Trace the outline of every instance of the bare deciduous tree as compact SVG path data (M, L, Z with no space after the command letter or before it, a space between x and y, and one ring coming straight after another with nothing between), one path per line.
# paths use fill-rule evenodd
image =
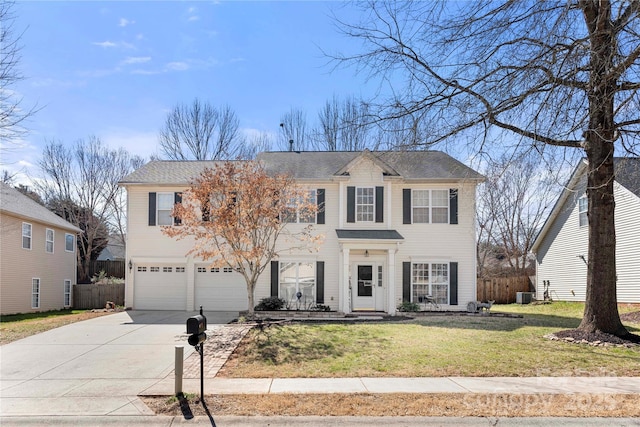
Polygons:
M15 16L12 10L14 2L2 0L0 4L0 151L6 151L12 149L15 144L15 139L25 134L24 121L37 111L35 107L24 109L22 105L22 99L10 88L17 82L23 79L23 76L18 68L21 48L20 42L21 33L16 35L14 26Z
M239 121L236 115L229 106L224 106L218 109L207 102L202 102L196 98L190 105L184 104L178 104L167 117L164 125L159 135L159 142L162 153L170 160L212 160L241 158L245 153L245 140L239 132Z
M287 151L292 149L296 151L306 151L309 147L309 138L307 124L306 114L302 109L291 108L290 111L281 116L280 131L278 144L281 150ZM292 141L292 146L290 141Z
M369 133L370 125L368 121L368 108L366 103L354 97L349 97L341 101L335 96L331 100L327 100L324 106L320 111L318 115L319 127L314 133L317 149L329 151L361 151L369 145Z
M489 252L505 261L507 272L513 275L527 275L530 261L529 254L534 241L558 195L557 181L554 177L555 173L544 168L535 155L527 153L514 158L505 154L495 161L490 160L484 173L487 179L479 191L477 213L479 226L478 247L478 264L481 276L485 273L493 273L487 264Z
M491 2L419 2L369 1L359 23L339 23L345 35L361 40L365 46L363 52L337 57L339 61L355 63L371 72L371 76L406 84L390 98L379 103L380 118L393 118L425 111L429 128L424 134L426 145L448 140L460 134L477 136L475 149L481 151L493 140L500 141L499 131L521 137L542 152L545 145L581 150L588 160L587 185L589 229L588 269L585 311L579 329L584 332L600 331L622 336L629 334L619 318L616 295L616 248L613 187L614 177L613 159L616 147L637 152L640 129L640 78L640 1L573 0L566 2L521 2L504 0Z
M103 240L106 229L113 218L117 198L121 191L117 183L136 166L129 153L123 149L115 150L107 148L98 137L91 137L86 140L78 140L73 147L54 141L49 141L45 147L41 158L38 164L42 173L42 179L35 181L35 186L48 206L55 205L56 211L64 213L65 219L84 230L78 241L79 282L89 280L89 268L91 259L96 256L95 247Z
M295 248L314 250L323 236L313 235L313 225L288 224L280 219L292 207L304 216L315 215L318 207L310 198L307 190L295 184L291 177L284 175L270 176L258 162L226 162L203 172L182 195L182 202L174 208L173 216L180 220L180 227L163 227L163 233L177 239L194 238L195 244L189 253L218 267L231 267L243 275L247 288L249 313L253 314L255 286L259 277L271 260L276 259L278 254Z

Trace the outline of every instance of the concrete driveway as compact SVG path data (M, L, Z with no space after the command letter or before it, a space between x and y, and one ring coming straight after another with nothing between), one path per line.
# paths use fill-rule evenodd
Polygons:
M23 339L0 347L0 416L43 415L141 415L149 412L136 396L167 377L174 369L175 345L184 345L184 358L188 357L194 350L186 342L186 319L197 312L153 311L127 311L72 324ZM210 330L229 322L237 316L237 312L205 312Z

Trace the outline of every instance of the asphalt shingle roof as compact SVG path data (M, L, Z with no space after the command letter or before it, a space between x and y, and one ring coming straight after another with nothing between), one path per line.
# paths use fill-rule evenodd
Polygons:
M263 163L268 172L288 173L298 180L327 180L336 175L359 156L368 156L390 172L408 180L428 179L433 180L459 180L463 179L484 180L483 176L445 153L438 151L416 151L348 152L333 151L329 152L265 152L258 155L257 160ZM206 168L212 168L221 161L152 161L126 177L119 183L124 184L133 184L186 185Z
M0 183L1 190L0 197L0 211L5 212L27 219L69 230L80 232L81 230L70 223L36 202L5 183Z
M636 157L632 158L614 158L616 181L637 196L640 197L640 158Z

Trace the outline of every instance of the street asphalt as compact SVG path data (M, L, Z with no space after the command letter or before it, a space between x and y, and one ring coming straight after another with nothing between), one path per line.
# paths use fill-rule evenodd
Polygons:
M187 420L182 417L156 416L137 396L152 395L173 395L175 391L175 346L184 346L184 360L195 350L186 343L186 319L196 312L127 311L72 324L23 339L0 347L0 426L79 425L86 426L119 425L171 426L177 425L256 426L288 426L381 425L397 426L450 425L536 426L549 425L584 426L640 426L640 419L502 418L350 417L197 417ZM601 394L624 393L640 394L640 377L546 377L524 378L476 378L447 377L437 378L240 379L205 378L205 394L244 393L466 393L589 393ZM206 312L209 330L221 327L237 316L234 312ZM184 379L182 386L184 392L200 393L200 380Z

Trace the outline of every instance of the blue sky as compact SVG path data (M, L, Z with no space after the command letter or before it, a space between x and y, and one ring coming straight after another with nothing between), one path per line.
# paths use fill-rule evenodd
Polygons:
M322 50L335 52L357 47L354 42L339 34L329 16L333 10L342 18L354 18L339 2L285 2L120 1L18 1L14 7L16 31L23 31L20 69L26 79L12 87L22 97L25 108L36 103L40 109L26 125L30 132L25 138L20 149L3 155L2 170L32 172L45 141L55 139L69 144L95 134L111 147L123 146L133 153L146 157L157 151L157 135L169 111L178 103L189 103L197 97L216 106L227 104L237 113L243 130L249 134L257 131L278 132L281 115L292 107L306 110L308 122L313 122L324 102L335 94L340 97L370 95L375 87L352 69L333 70Z

